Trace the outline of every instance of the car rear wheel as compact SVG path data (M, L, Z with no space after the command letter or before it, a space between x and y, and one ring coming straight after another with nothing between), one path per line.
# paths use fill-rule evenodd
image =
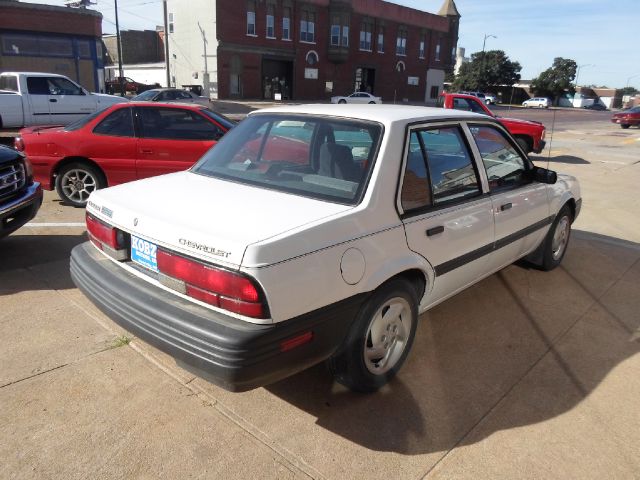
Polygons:
M340 104L345 104L347 103L346 100L342 99L337 102Z
M417 325L417 295L414 287L406 279L398 278L390 281L378 288L360 310L343 345L329 361L329 367L338 382L355 391L367 393L376 391L390 380L399 371L409 352L414 338Z
M630 124L622 124L620 125L622 129L628 129L630 126Z
M373 101L370 101L369 104L374 104L377 102Z
M543 256L542 269L547 271L552 270L560 264L566 252L569 242L571 231L571 226L573 219L572 211L568 205L564 205L556 217L545 239L545 243Z
M63 202L78 207L85 207L90 194L97 189L104 188L106 184L103 173L95 167L89 164L81 162L73 162L62 167L57 176L55 183L56 191Z

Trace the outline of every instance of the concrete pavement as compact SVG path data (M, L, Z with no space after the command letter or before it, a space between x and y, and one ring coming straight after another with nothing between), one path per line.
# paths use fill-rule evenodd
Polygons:
M640 313L640 210L636 193L640 177L640 129L623 131L603 122L555 133L549 156L535 156L536 163L577 175L582 181L584 204L562 267L548 274L515 264L422 315L414 347L399 377L376 395L356 395L335 384L322 365L270 386L239 394L229 393L182 369L169 357L134 338L101 314L71 283L68 272L68 251L84 239L83 227L46 225L82 223L83 211L61 206L49 192L42 211L31 225L0 242L0 333L5 341L0 356L0 478L488 478L640 479Z

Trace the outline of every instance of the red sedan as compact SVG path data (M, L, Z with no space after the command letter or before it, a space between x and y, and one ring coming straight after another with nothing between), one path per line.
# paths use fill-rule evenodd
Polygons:
M235 124L223 116L199 105L161 104L151 105L147 102L130 102L117 104L64 127L31 127L22 129L15 141L16 149L25 153L33 165L35 179L47 190L55 189L63 202L76 206L84 206L91 192L97 189L148 177L187 169L221 138Z
M632 125L640 125L640 106L637 106L630 109L625 110L621 112L616 113L612 116L611 121L620 125L624 129L628 128Z

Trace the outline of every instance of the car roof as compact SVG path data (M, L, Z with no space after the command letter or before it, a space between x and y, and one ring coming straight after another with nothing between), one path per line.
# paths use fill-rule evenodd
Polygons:
M207 108L205 106L198 104L191 103L173 102L160 102L138 101L130 101L116 104L116 105L127 106L153 107L183 108L195 109L199 110Z
M491 118L484 115L458 110L453 110L431 107L401 105L371 104L364 105L352 104L308 104L306 105L290 105L266 108L252 112L248 115L271 113L279 113L304 114L339 117L364 120L376 120L386 125L397 122L413 123L423 120L433 120L459 118L480 119Z
M37 72L30 72L22 71L20 72L2 72L1 75L27 75L37 77L48 77L69 78L63 75L53 73Z

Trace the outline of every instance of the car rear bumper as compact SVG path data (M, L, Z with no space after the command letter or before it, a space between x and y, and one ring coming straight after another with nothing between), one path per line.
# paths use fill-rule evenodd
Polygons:
M0 203L0 238L8 235L35 217L42 203L43 197L42 188L38 182L34 182L20 195L6 203Z
M341 344L364 299L364 295L349 298L338 303L277 324L253 324L209 309L188 301L142 279L108 259L91 244L87 242L74 248L71 255L70 269L74 283L111 319L146 342L169 354L187 366L190 370L230 391L243 391L271 383L303 370L329 357ZM283 348L283 342L300 336L312 331L312 341L291 349Z

